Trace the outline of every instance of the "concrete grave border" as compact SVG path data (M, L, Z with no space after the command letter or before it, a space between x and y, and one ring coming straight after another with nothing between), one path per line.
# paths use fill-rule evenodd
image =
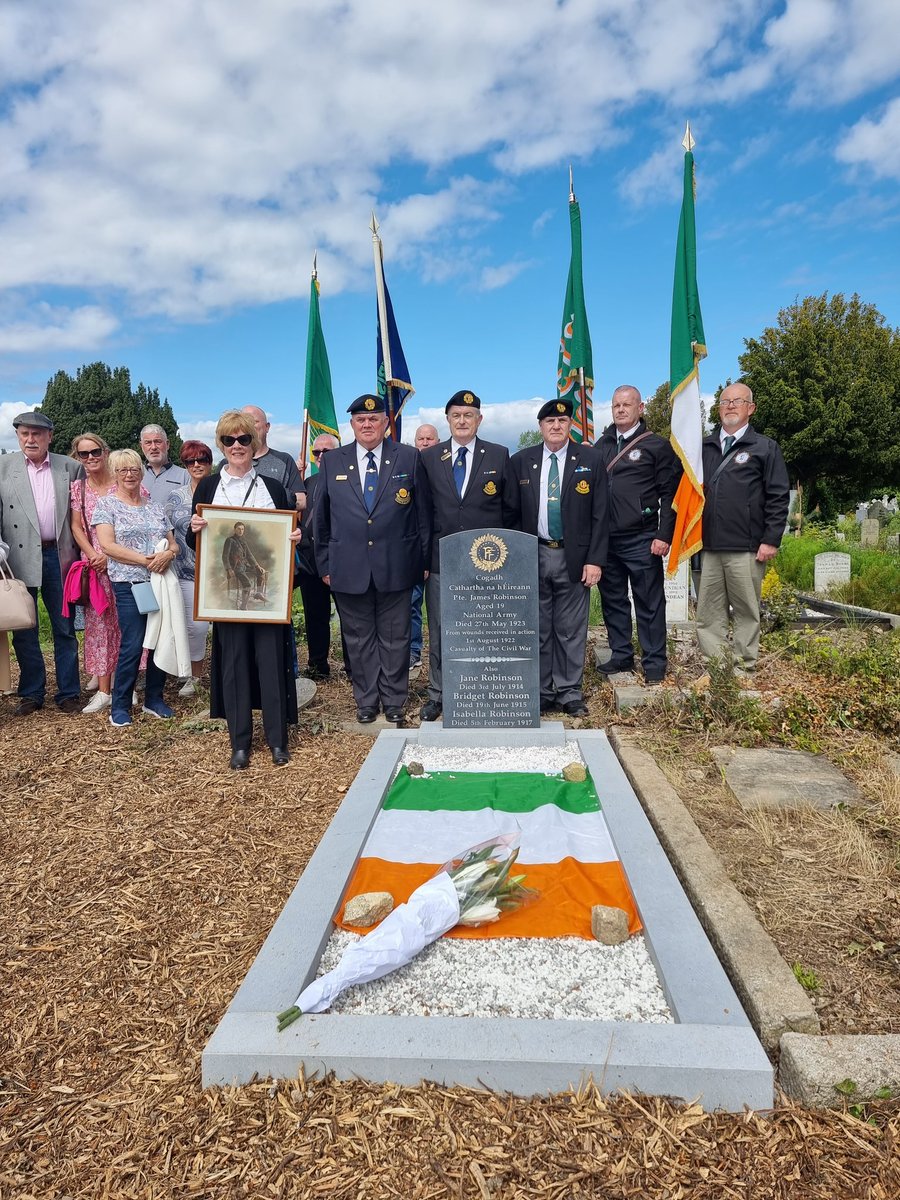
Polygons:
M337 1077L416 1085L424 1079L531 1095L581 1087L590 1076L605 1094L621 1089L701 1101L707 1109L771 1108L773 1101L773 1069L603 731L565 729L560 722L544 722L541 729L443 730L439 724L381 733L202 1055L203 1086L247 1083L256 1077L295 1078L301 1066L306 1073L333 1071ZM609 832L625 866L645 928L646 944L658 971L675 1024L484 1018L400 1017L326 1013L305 1017L279 1035L274 1014L288 1006L311 978L333 927L332 919L407 742L434 745L562 745L576 742L600 790Z

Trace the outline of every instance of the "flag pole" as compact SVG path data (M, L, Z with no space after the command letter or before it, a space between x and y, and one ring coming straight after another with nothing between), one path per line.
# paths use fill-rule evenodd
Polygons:
M579 406L579 420L583 443L590 444L588 428L588 422L586 388L584 369L581 365L578 370ZM573 165L569 164L569 205L578 202L574 192L573 173Z
M385 375L385 401L390 429L390 435L393 440L396 434L393 404L392 387L387 381L393 377L389 338L383 269L383 246L378 232L379 224L373 210L370 226L372 233L378 319Z
M301 478L304 478L308 462L308 442L309 424L308 409L304 403L303 413L302 434L299 467ZM311 276L312 281L317 282L317 249L314 254Z

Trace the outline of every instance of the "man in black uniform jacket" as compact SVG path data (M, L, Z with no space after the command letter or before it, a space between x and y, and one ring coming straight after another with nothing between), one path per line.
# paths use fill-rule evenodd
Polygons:
M423 720L436 720L442 711L442 669L440 635L440 570L439 541L444 535L482 528L518 529L519 525L518 485L510 466L509 453L505 447L482 440L476 436L482 419L480 398L471 391L465 390L454 394L444 407L452 437L421 452L421 463L429 483L433 512L433 536L431 566L425 593L429 631L429 699L419 712Z
M613 423L596 444L607 471L609 484L609 544L607 560L599 585L612 658L599 668L606 675L634 669L631 610L627 592L631 583L645 683L661 683L667 667L663 557L668 553L676 519L671 504L683 469L669 442L648 430L642 418L644 407L639 390L629 385L618 386L612 397Z

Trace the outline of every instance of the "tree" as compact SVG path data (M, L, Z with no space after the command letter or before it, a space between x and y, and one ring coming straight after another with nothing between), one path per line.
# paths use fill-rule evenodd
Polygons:
M41 409L54 421L54 435L51 448L56 453L69 454L72 439L87 429L102 435L113 449L132 448L139 451L139 433L144 424L159 424L167 433L170 443L170 455L174 461L180 452L181 442L173 412L168 400L160 401L158 389L148 389L142 382L132 391L129 370L125 367L111 368L101 361L80 367L74 380L67 372L60 370L48 383Z
M520 433L517 448L521 449L540 444L543 440L540 430L527 430Z
M671 415L670 386L668 381L663 381L646 404L643 416L647 426L652 431L669 441L671 433Z
M896 490L900 484L900 331L889 326L878 310L858 297L826 294L804 298L779 312L777 328L767 328L758 339L745 339L746 351L739 358L744 380L752 389L758 409L752 421L756 429L779 442L791 476L802 485L806 511L819 507L826 518L872 495Z

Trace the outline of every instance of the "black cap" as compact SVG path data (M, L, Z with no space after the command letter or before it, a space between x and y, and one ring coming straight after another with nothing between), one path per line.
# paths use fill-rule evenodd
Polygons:
M449 408L455 406L467 408L472 408L480 410L481 404L480 398L470 390L462 390L457 392L450 398L445 406L445 415Z
M540 421L548 417L555 417L564 416L569 418L573 418L574 408L573 400L566 398L558 398L556 399L547 401L541 408L537 415L537 420Z
M356 398L347 409L347 412L351 414L364 413L385 413L385 404L383 398L375 395L366 393Z
M12 423L14 428L21 426L44 429L53 430L54 426L52 420L41 411L35 410L35 411L20 413L14 418Z

